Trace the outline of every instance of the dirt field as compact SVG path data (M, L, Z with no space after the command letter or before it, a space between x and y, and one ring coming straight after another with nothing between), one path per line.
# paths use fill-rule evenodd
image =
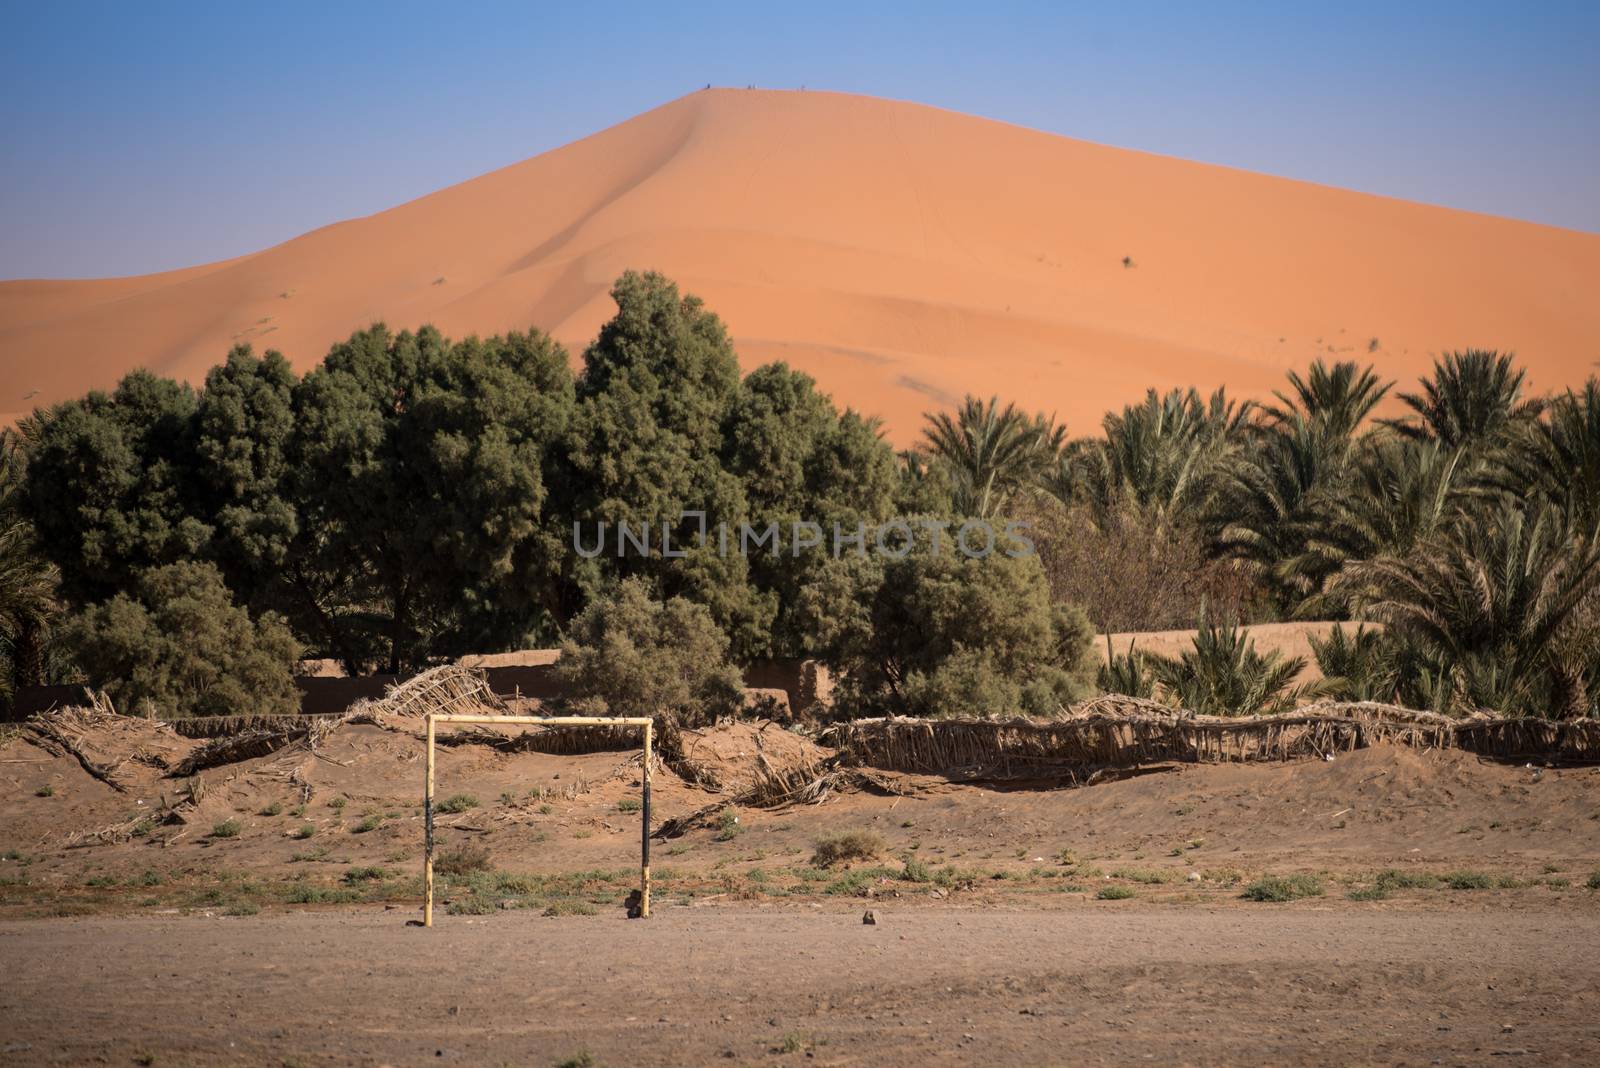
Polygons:
M191 772L202 745L149 721L114 718L79 726L82 760L14 735L0 746L0 1021L0 1064L560 1064L588 1050L596 1064L1255 1063L1595 1062L1600 1053L1600 769L1487 760L1462 751L1382 745L1287 763L1133 765L1080 788L1049 781L980 782L881 771L769 809L736 802L762 755L777 765L807 767L821 749L779 726L741 723L684 735L698 778L657 770L655 819L679 829L654 843L655 916L624 920L626 896L637 885L640 765L627 750L556 756L477 738L439 748L440 872L436 929L419 930L422 751L412 722L346 723L316 738ZM820 838L858 831L870 847L836 864L812 855Z
M0 1005L6 1024L4 1063L555 1065L588 1051L594 1064L1157 1064L1596 1063L1600 1056L1600 917L1548 911L1451 911L1292 905L1259 910L1163 907L1104 901L1079 911L878 910L879 924L863 926L859 909L792 907L762 909L668 908L646 922L606 917L542 918L523 913L447 918L431 931L406 926L403 911L217 919L187 918L63 920L0 924L0 946L10 974Z

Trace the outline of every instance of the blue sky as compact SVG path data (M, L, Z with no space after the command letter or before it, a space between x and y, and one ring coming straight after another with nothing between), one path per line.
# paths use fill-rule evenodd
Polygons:
M1075 137L1590 231L1600 230L1600 3L1115 3L609 3L601 5L525 3L41 3L0 0L0 278L142 273L246 253L336 220L372 212L578 138L707 84L832 89L920 101Z

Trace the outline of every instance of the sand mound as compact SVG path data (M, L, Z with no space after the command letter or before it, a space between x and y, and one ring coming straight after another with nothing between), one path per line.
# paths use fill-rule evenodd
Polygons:
M315 231L252 256L160 275L84 282L19 281L0 284L0 411L68 398L140 366L196 381L238 341L279 349L304 370L333 342L379 318L397 327L432 322L454 335L539 327L580 348L612 311L606 290L624 268L660 269L703 298L727 321L745 367L781 358L812 374L840 401L884 416L897 443L916 437L924 410L998 389L1061 415L1080 434L1146 387L1215 386L1262 397L1313 356L1372 359L1386 376L1412 378L1442 346L1515 349L1538 390L1578 383L1591 372L1600 305L1589 297L1600 270L1600 237L1377 197L1087 143L916 105L839 94L715 90L684 97L584 140L381 213Z

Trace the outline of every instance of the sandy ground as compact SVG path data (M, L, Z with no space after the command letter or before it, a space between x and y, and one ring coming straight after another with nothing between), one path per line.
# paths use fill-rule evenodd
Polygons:
M838 788L820 802L747 808L663 769L656 776L657 821L700 816L653 846L656 912L647 922L623 919L637 877L639 768L624 751L559 757L462 743L439 749L439 797L471 797L439 816L440 856L478 851L480 869L441 875L435 930L418 929L421 751L410 722L344 725L320 741L178 777L165 773L197 745L150 721L111 718L80 736L93 759L114 767L121 793L18 735L0 745L0 1064L558 1064L589 1050L596 1064L1252 1063L1256 1064L1592 1062L1600 1055L1600 891L1600 768L1547 767L1387 746L1275 765L1147 765L1078 789L1044 781L978 784L883 773L896 792ZM690 755L736 791L760 749L779 765L810 759L814 745L773 725L740 723L686 736ZM818 839L846 829L877 836L872 855L826 868L811 854ZM1265 875L1314 880L1316 895L1284 903L1248 900L1240 891Z
M1248 910L1160 908L1107 902L1072 913L879 910L876 927L846 909L666 909L645 922L598 916L549 919L520 914L448 919L430 931L406 926L400 912L215 919L82 920L0 924L0 949L9 973L0 998L6 1033L0 1056L6 1064L553 1065L587 1051L598 1065L817 1064L1342 1064L1595 1063L1600 1056L1600 917L1539 912L1456 912L1276 906Z
M997 391L1062 417L1075 434L1094 433L1103 414L1152 388L1227 386L1231 394L1264 397L1314 357L1360 359L1409 384L1442 348L1514 349L1539 391L1580 383L1592 370L1600 310L1591 293L1600 271L1600 237L1101 146L923 106L835 93L714 90L684 97L583 140L384 212L330 226L235 260L145 277L76 282L20 281L0 283L0 418L106 386L136 366L198 382L239 341L281 350L302 370L320 361L330 343L381 318L397 328L432 322L454 336L541 327L579 353L613 309L606 292L623 269L659 269L702 298L726 321L745 367L782 359L812 374L840 402L883 417L896 444L918 437L924 411Z

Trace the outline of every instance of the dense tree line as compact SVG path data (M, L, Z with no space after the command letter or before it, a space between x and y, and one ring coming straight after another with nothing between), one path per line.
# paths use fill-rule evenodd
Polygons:
M714 313L658 275L627 273L612 290L618 309L573 369L566 350L539 331L453 341L436 332L358 331L302 377L278 353L235 348L198 389L144 372L21 421L0 452L0 643L6 688L75 674L155 706L210 711L246 699L289 701L284 664L299 651L339 659L350 672L405 672L464 653L567 642L572 687L594 707L731 703L732 666L766 656L818 656L842 671L841 712L1047 714L1093 689L1091 633L1205 625L1193 654L1167 661L1134 653L1101 672L1101 686L1235 713L1282 707L1298 665L1257 655L1235 624L1270 619L1376 620L1385 627L1338 633L1317 649L1331 692L1449 710L1481 707L1553 715L1594 714L1600 693L1600 386L1536 399L1510 356L1474 351L1446 355L1416 391L1398 394L1404 418L1373 419L1392 385L1353 363L1314 363L1266 405L1179 389L1108 414L1098 436L1072 438L1053 420L989 399L930 416L921 446L896 455L872 419L836 407L809 377L777 363L741 375L727 332ZM724 552L697 536L705 521L852 528L898 516L936 525L976 518L1030 522L1038 556L966 558L920 546L902 556ZM574 532L650 522L680 553L575 553Z
M1561 717L1597 714L1600 683L1600 383L1544 399L1527 396L1524 376L1509 355L1470 349L1444 355L1416 391L1398 394L1405 416L1373 421L1373 412L1391 388L1368 366L1315 362L1266 405L1177 390L1106 416L1101 437L1062 441L1058 431L1019 411L968 403L960 417L977 425L956 436L937 423L928 438L935 453L960 469L956 485L1010 485L1038 520L1046 569L1059 598L1081 601L1103 630L1158 629L1203 622L1195 652L1176 661L1136 656L1113 664L1103 683L1144 696L1158 691L1189 707L1238 712L1278 707L1298 667L1257 656L1235 624L1244 619L1374 620L1384 629L1337 634L1317 652L1326 676L1323 692L1447 711L1486 709ZM987 454L1019 457L996 473L951 440L1013 441ZM1235 689L1203 681L1207 672L1239 684Z

